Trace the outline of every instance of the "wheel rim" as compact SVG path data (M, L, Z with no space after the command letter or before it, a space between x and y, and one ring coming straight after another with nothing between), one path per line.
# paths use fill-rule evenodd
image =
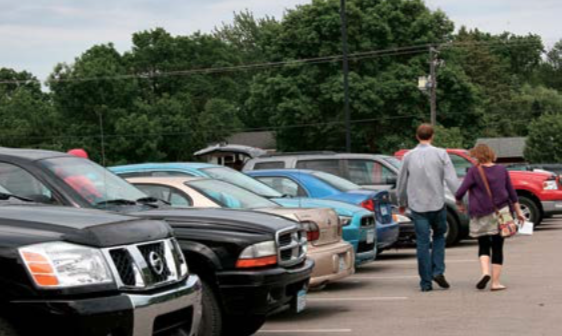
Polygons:
M520 204L520 207L523 214L526 219L530 221L532 218L532 214L530 208L528 207L524 204Z

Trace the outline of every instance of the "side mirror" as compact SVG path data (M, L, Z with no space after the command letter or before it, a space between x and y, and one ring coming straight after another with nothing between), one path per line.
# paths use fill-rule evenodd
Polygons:
M394 188L397 184L397 176L392 176L390 177L386 177L385 182L385 184L390 185L392 185Z

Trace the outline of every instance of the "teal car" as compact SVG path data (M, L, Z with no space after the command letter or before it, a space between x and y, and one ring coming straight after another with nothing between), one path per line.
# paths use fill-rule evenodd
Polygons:
M269 186L233 169L217 165L202 163L149 163L145 164L118 166L108 168L114 173L124 178L135 177L166 176L194 176L211 178L221 180L236 185L273 201L284 207L317 208L332 208L337 212L343 227L343 238L354 247L357 266L376 260L378 241L375 217L372 212L358 206L338 201L309 198L288 198Z

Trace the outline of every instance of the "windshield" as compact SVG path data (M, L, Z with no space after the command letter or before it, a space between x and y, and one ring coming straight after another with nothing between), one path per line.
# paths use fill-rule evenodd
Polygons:
M230 168L224 167L219 167L215 168L201 169L212 178L224 181L239 187L250 191L263 197L272 198L279 198L284 196L282 194L263 183L258 181L255 179Z
M80 158L65 157L45 160L41 162L42 165L72 188L93 206L117 200L124 200L134 202L147 196L135 187L123 180L104 168L91 161Z
M238 209L249 209L266 208L279 207L279 205L265 198L255 194L247 190L223 181L217 180L198 180L185 183L189 186L195 189L207 197L221 205L227 208Z
M398 169L400 169L402 164L402 161L394 157L385 157L384 160L393 166Z
M349 181L334 175L322 172L315 172L311 174L329 184L340 191L344 192L354 190L358 190L362 188L358 185Z

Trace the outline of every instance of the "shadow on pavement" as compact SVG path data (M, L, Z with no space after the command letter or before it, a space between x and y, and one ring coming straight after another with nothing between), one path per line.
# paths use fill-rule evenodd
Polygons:
M307 308L303 313L297 314L288 311L272 316L267 319L268 322L289 322L293 323L295 322L304 321L309 322L317 320L324 320L328 319L333 316L350 311L351 310L345 307L341 307L336 304L329 305L320 305L312 307Z

